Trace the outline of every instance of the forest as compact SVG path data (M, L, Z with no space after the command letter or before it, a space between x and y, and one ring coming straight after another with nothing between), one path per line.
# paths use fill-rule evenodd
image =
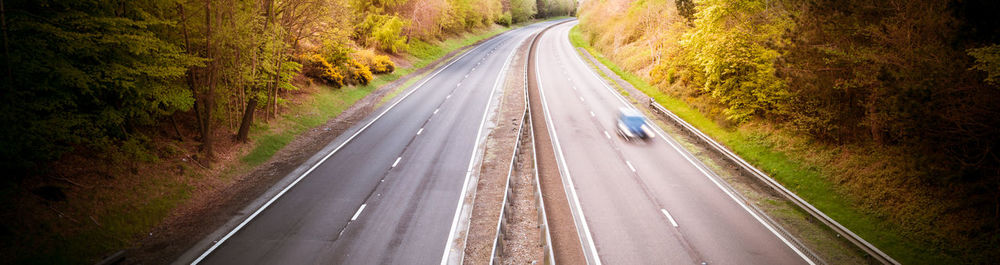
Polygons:
M392 73L395 64L390 57L406 54L411 43L441 40L458 33L498 24L506 26L540 16L569 13L571 1L537 1L406 0L254 1L230 0L203 1L147 0L135 1L3 1L4 59L3 104L0 163L10 178L38 173L49 162L74 149L93 149L99 153L140 159L147 156L145 128L166 123L172 126L195 126L204 156L211 158L216 130L232 130L241 141L256 119L272 117L283 104L282 93L298 88L292 81L301 74L336 87L368 83L374 74Z
M3 76L0 109L0 169L5 172L1 194L6 212L0 233L3 239L1 256L38 263L91 263L108 252L130 244L194 194L211 188L197 182L213 182L257 164L232 158L260 146L252 136L255 131L266 131L294 107L293 97L339 89L356 100L372 90L353 87L367 87L382 75L381 85L401 76L398 69L420 68L448 52L447 41L474 34L493 34L537 18L573 14L577 3L567 0L81 0L1 0L0 5L3 39ZM215 179L197 177L206 174L220 174ZM153 189L153 195L138 194Z
M1000 183L1000 157L997 153L1000 126L1000 21L994 18L1000 7L997 1L932 0L928 1L892 1L636 0L600 0L583 2L579 14L582 37L610 60L672 98L680 100L712 121L710 127L718 126L726 144L750 160L766 164L777 160L790 161L801 169L783 171L774 166L773 176L795 183L811 181L835 188L833 193L814 197L842 197L853 210L881 221L875 225L848 227L866 232L861 234L903 263L928 264L990 263L1000 258ZM815 180L807 180L807 172L819 172ZM845 217L844 223L860 223ZM889 233L900 238L882 238ZM767 150L771 156L753 150Z

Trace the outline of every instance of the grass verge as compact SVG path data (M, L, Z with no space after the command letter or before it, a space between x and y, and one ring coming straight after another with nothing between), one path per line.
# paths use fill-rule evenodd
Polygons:
M944 254L939 248L928 245L926 240L905 237L902 228L895 224L885 221L857 206L856 202L837 189L837 184L829 181L830 170L822 165L794 158L799 157L802 150L789 152L775 148L780 145L773 137L786 137L781 135L772 135L773 131L750 124L736 128L725 128L681 100L667 94L630 72L623 70L614 63L606 58L585 40L578 26L570 30L570 41L574 46L584 48L603 64L632 85L701 131L724 145L747 161L765 172L814 206L852 231L904 264L955 264L961 262L955 258Z

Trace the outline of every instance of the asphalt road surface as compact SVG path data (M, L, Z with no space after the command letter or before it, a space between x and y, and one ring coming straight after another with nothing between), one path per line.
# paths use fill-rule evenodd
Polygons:
M546 116L563 177L569 187L567 192L574 209L583 246L591 264L767 264L809 264L814 263L771 226L762 221L762 217L745 206L721 184L721 180L696 164L659 130L657 137L648 141L626 141L615 133L616 116L620 107L630 107L588 67L569 42L568 32L577 22L571 22L553 27L540 38L537 49L536 69Z
M377 116L364 120L335 141L341 145L279 196L237 228L228 233L200 255L196 262L202 264L436 264L441 262L456 216L463 188L474 165L478 146L490 127L486 119L490 107L501 90L496 88L514 49L531 34L549 23L539 23L502 34L477 46L418 83L425 82L394 104L375 112Z

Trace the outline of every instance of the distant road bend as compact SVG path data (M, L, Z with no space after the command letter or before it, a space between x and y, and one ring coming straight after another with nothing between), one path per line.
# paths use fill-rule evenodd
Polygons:
M497 88L514 50L532 34L552 22L545 22L512 30L480 44L422 80L393 104L375 112L374 116L360 122L331 144L339 146L289 186L233 229L224 234L192 261L177 261L203 264L437 264L447 257L446 246L456 223L460 199L476 161L479 144L489 130L486 120L490 108L501 89Z
M580 57L566 37L576 21L555 26L540 36L535 61L541 98L550 134L570 201L573 206L582 243L590 264L742 264L815 264L807 255L757 213L746 206L708 169L680 149L679 145L657 128L658 137L644 143L627 142L615 134L615 118L620 107L633 107L601 80Z

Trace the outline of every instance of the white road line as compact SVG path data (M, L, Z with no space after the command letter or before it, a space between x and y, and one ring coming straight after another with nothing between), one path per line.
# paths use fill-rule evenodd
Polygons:
M460 87L461 86L461 82L460 82L456 84L456 87Z
M439 112L439 108L438 109L434 109L436 110L432 113L434 114L437 114Z
M583 102L585 102L585 99L583 97L579 97L579 99Z
M405 99L421 88L438 74L474 51L484 46L487 43L484 43L464 53L450 62L446 65L438 69L408 92L390 105L387 108L349 137L337 147L326 155L315 164L266 202L243 221L220 239L215 241L209 249L204 252L190 264L195 265L203 260L222 244L245 226L275 201L277 200L306 176L326 161L330 157L387 113ZM489 41L498 41L499 38L494 38Z
M572 86L573 91L574 90L577 90L577 87L576 86Z
M669 138L666 137L664 132L658 126L653 126L655 131L690 163L727 195L773 234L778 238L809 264L815 265L815 262L810 259L801 251L769 224L764 221L760 216L744 204L731 192L715 179L704 169L700 166L690 157L688 153L684 151ZM593 77L599 81L611 94L617 98L626 106L632 108L636 108L629 103L618 92L614 90L607 84L603 78L599 77L595 71L587 66L587 71L591 73ZM577 56L575 56L582 65L587 65L583 58L577 52ZM565 40L568 44L568 39Z
M351 219L351 221L355 221L359 216L365 208L366 206L366 204L362 204L355 214L353 216Z
M401 157L397 157L397 158L394 163L393 163L391 167L393 168L397 166L397 164L401 161Z
M591 110L590 114L592 117L596 117L595 113L592 111Z
M606 138L611 139L611 138L610 134L606 131L604 131L604 136L605 134Z
M667 210L663 209L661 209L661 211L668 219L672 225L674 227L678 227L678 225L674 219L672 217Z
M552 120L550 112L548 108L543 86L541 81L538 82L539 90L539 94L542 100L543 111L546 121L549 132L552 138L552 143L555 147L557 157L561 175L564 180L565 185L569 186L563 190L568 190L567 196L571 203L570 207L574 210L574 216L576 220L581 222L576 222L580 236L580 240L585 252L589 250L590 254L589 257L594 260L587 260L593 265L602 265L601 261L595 245L594 240L585 216L572 178L569 172L567 164L555 129L555 125ZM540 76L538 68L538 60L534 60L536 76Z
M458 238L454 236L458 228L463 206L465 202L465 198L467 193L475 165L476 157L479 153L480 145L480 141L484 137L482 134L490 113L489 109L499 86L502 80L506 80L506 73L514 54L518 50L512 49L505 63L500 69L501 70L494 84L488 100L483 112L483 116L478 130L476 136L477 142L474 147L469 163L466 176L462 186L461 196L458 201L450 230L447 235L446 244L442 256L440 265L444 265L448 264L449 253L458 250L451 247ZM528 39L521 40L522 43ZM464 252L464 244L462 249Z
M421 134L424 129L425 128L420 128L416 134L419 135Z
M636 172L636 170L630 162L626 160L627 161L625 161L627 165L631 171Z
M468 78L468 74L466 74L463 79L464 79Z
M446 99L451 99L449 98L453 95L449 94L450 95L446 96Z

